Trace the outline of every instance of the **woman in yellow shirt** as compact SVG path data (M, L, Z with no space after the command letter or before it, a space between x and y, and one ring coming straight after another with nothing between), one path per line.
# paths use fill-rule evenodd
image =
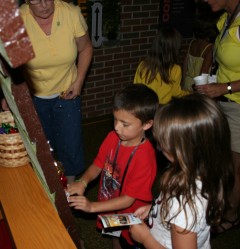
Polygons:
M231 145L232 155L235 177L235 185L232 194L229 196L230 206L226 213L225 218L222 222L221 226L216 227L215 231L220 232L240 226L240 194L239 196L240 188L240 59L240 4L239 0L234 0L230 1L226 0L217 0L211 1L205 0L210 6L213 12L223 10L225 11L219 19L217 26L220 32L215 42L213 57L213 61L218 63L217 76L216 84L209 84L195 87L197 91L219 100L218 102L226 116L230 127L231 135Z
M181 97L190 93L181 89L181 80L182 74L180 66L176 64L178 54L181 44L181 37L180 33L176 30L170 27L161 27L158 32L153 42L151 50L149 54L139 65L136 72L134 79L134 83L140 83L144 84L156 92L158 96L160 104L165 104L169 102L173 97Z
M85 77L92 58L93 49L89 38L86 24L79 7L60 0L28 0L20 8L21 14L35 53L35 57L24 65L23 69L25 78L30 89L35 107L43 127L46 136L56 155L56 159L62 162L68 182L74 181L75 177L82 172L84 168L82 139L81 128L81 109L80 105L81 101L80 96Z

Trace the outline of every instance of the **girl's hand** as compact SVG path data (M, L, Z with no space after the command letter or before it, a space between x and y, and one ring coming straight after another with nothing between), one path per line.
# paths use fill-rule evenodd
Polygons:
M151 205L150 204L146 206L143 206L137 209L134 213L134 215L138 217L142 220L146 219L148 216L149 212L151 208Z
M91 212L91 208L92 204L86 197L82 196L72 196L68 197L69 206L74 208L75 209L81 210L85 212Z
M151 236L150 231L150 230L146 224L142 223L143 224L139 224L130 226L129 232L130 232L132 238L137 242L143 244L148 240L149 236Z
M83 195L85 191L85 187L86 188L84 184L81 182L73 182L75 183L68 184L67 187L67 192L68 192L70 196L75 194L79 195Z

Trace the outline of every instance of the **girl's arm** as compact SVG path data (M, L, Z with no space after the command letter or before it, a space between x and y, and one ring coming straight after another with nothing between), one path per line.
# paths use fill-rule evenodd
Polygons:
M184 230L182 228L175 225L171 225L171 230L172 248L175 249L197 249L197 237L196 233L191 233L193 232L186 231L186 233L180 233ZM130 227L130 233L133 239L139 243L143 244L146 249L165 249L164 245L163 247L158 241L157 242L150 232L150 230L147 226L147 225L143 223L144 224L134 225ZM158 235L161 236L161 234Z
M151 235L150 230L147 226L147 225L143 223L141 224L130 226L130 233L133 239L139 243L143 244L146 249L165 249L159 242L155 240L155 238ZM161 234L158 235L161 236Z
M90 165L86 172L85 172L81 178L82 181L72 183L68 185L67 192L71 195L77 194L82 196L88 183L92 181L93 180L98 177L102 170L102 169L98 167L93 163L94 164Z
M182 74L181 67L178 65L174 65L174 66L171 71L171 77L173 81L172 88L172 96L175 97L181 97L189 94L191 92L182 89L181 85Z
M183 228L179 227L175 225L171 224L171 233L172 245L173 249L197 249L197 234L189 231L183 232Z
M94 202L90 202L86 197L82 196L71 196L68 198L69 206L81 210L85 212L94 213L103 212L114 211L124 209L129 207L134 203L135 199L126 195L125 195L118 197L105 201Z

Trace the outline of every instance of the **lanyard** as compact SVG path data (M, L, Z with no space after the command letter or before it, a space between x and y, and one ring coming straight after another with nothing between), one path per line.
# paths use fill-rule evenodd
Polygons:
M240 1L239 1L235 9L234 10L234 11L230 17L229 19L228 16L225 22L224 27L224 28L221 33L220 36L218 43L214 46L212 61L212 66L210 74L211 77L215 68L216 69L217 66L216 61L216 55L219 45L221 41L225 35L227 31L230 27L234 20L239 10L240 5Z
M129 167L131 161L135 153L139 146L145 139L145 137L143 137L140 142L140 143L136 145L131 153L127 162L126 167L124 171L120 187L119 194L120 196L122 189L123 185L127 171ZM112 178L114 174L114 171L118 155L120 146L121 145L121 141L119 138L119 140L115 154L112 166L113 167Z

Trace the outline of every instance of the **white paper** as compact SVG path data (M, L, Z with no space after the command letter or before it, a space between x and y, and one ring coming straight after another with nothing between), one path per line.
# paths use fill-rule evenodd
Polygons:
M101 220L103 224L103 227L106 228L122 226L126 226L131 225L138 224L142 223L141 219L140 219L132 214L133 213L129 213L125 214L117 214L103 215L99 215L99 217Z

